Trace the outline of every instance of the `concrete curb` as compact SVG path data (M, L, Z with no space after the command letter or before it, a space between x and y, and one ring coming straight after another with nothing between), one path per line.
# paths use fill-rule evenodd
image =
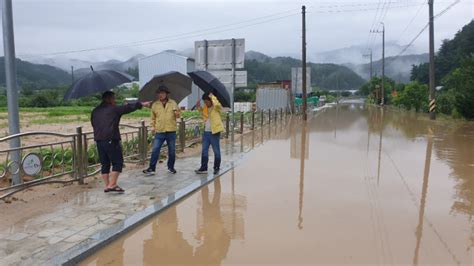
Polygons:
M44 265L76 265L99 250L133 229L142 224L159 213L176 204L183 200L201 188L212 182L217 178L225 174L241 163L245 154L243 152L236 161L226 164L224 168L219 174L215 176L211 174L196 181L184 188L173 193L149 206L143 210L136 213L124 219L123 221L101 231L92 236L88 239L47 261Z

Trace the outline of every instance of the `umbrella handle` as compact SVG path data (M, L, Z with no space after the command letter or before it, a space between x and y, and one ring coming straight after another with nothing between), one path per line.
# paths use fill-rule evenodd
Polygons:
M93 73L94 71L94 70L91 64L90 66L90 70L91 69Z

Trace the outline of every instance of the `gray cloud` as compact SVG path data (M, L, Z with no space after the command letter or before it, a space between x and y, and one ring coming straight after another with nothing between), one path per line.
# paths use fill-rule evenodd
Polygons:
M47 54L65 51L94 48L182 34L264 16L290 10L297 14L303 2L308 6L307 22L308 47L310 54L355 45L366 45L369 30L374 20L375 10L341 13L329 13L328 11L346 10L377 7L377 0L352 1L273 1L269 0L249 1L200 1L196 0L178 1L161 1L63 0L49 1L15 0L14 5L15 32L17 55L28 55ZM199 32L194 36L183 35L158 41L150 45L132 46L78 53L71 53L66 56L74 58L103 60L110 58L124 59L140 52L146 54L168 49L182 50L193 47L193 40L225 38L246 38L246 50L256 50L272 55L299 55L301 48L300 39L301 35L300 16L295 15L284 18L243 28L235 28L246 24L241 24L230 27L235 29L222 31L229 28L217 29L213 31ZM427 7L422 9L404 36L399 35L418 10L419 6L390 9L384 19L387 31L387 40L405 44L420 30L427 21ZM473 18L473 0L464 0L436 21L436 46L440 44L442 39L451 38L459 29ZM414 44L419 52L427 51L427 32ZM408 1L396 0L392 6L426 2L421 0ZM436 1L436 13L453 1ZM329 7L335 5L343 5L339 8ZM378 37L373 43L381 42Z

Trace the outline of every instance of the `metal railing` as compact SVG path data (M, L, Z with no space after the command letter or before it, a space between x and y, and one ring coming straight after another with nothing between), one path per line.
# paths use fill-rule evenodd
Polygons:
M83 184L85 178L97 174L100 170L100 162L97 148L93 138L93 131L83 132L82 127L77 127L75 133L67 134L48 132L27 132L0 138L0 147L5 147L7 142L19 137L23 146L15 148L0 148L0 200L24 189L35 185L53 183L67 183L76 182ZM137 125L130 125L120 124L122 145L125 163L145 164L151 155L151 150L154 139L151 128L142 121ZM243 113L235 113L234 118L234 133L241 134L282 120L290 114L290 109L285 109L260 111ZM204 131L204 126L200 117L192 117L187 119L180 119L177 123L177 151L183 152L186 147L199 141ZM230 132L230 115L227 113L223 115L225 131L222 138L229 138ZM20 152L21 162L11 160L12 152ZM21 180L20 184L13 184L11 177L16 174L20 174Z

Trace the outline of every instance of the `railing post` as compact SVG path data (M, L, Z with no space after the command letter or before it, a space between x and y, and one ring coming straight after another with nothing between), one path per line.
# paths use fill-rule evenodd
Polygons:
M283 108L280 108L280 120L282 123L283 119Z
M251 122L251 129L254 130L255 128L255 111L252 111Z
M229 113L226 113L226 136L227 140L229 138L230 128L230 118Z
M271 109L268 110L269 116L269 126L271 123L271 115L272 117Z
M263 127L264 123L264 111L262 108L260 117L261 119L260 118L261 127Z
M139 132L139 148L140 160L143 165L144 165L146 161L147 149L147 132L144 120L141 120L141 124Z
M183 152L184 152L185 144L185 125L184 118L181 117L180 122L180 130L179 135L180 147L180 151Z
M240 133L243 134L244 132L244 114L245 113L241 112L240 119Z
M76 128L76 148L75 152L76 160L76 169L75 169L77 177L75 178L79 180L79 184L83 184L85 182L83 181L84 175L84 161L83 163L84 156L83 152L84 152L83 142L83 138L82 127L80 126Z

